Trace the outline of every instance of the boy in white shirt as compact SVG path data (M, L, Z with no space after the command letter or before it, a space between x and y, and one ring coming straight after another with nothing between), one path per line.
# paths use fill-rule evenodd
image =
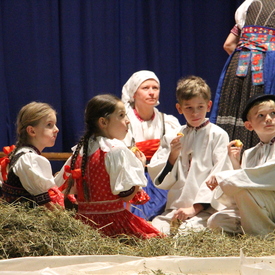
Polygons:
M242 117L246 129L257 132L260 141L256 146L245 151L240 162L241 148L234 146L236 141L230 142L228 148L229 155L235 170L221 172L216 174L207 184L210 189L215 190L214 196L222 202L227 208L211 216L208 221L208 227L212 229L218 229L234 233L246 233L256 235L265 235L271 232L275 229L275 149L274 140L275 142L275 95L265 94L259 94L250 98L244 111Z
M211 207L212 193L207 187L205 183L211 175L223 170L233 169L227 153L227 145L229 141L228 135L223 129L218 126L213 124L206 118L206 114L210 111L212 105L210 88L201 77L191 76L179 80L176 92L177 102L176 107L179 113L184 115L187 124L183 125L167 134L162 138L160 147L151 160L148 166L148 171L156 186L161 189L169 190L166 207L164 213L154 218L151 224L166 234L169 234L171 221L180 220L181 224L179 228L179 233L191 229L201 229L206 227L208 217L216 211Z

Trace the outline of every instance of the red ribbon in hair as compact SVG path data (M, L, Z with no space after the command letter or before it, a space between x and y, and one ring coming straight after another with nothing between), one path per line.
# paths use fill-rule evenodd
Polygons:
M14 145L10 145L12 146L7 146L3 147L3 151L5 155L4 157L0 158L0 164L2 177L5 182L7 179L7 167L10 161L10 158L9 160L8 155L17 147Z
M65 165L64 170L65 171L63 175L63 177L65 181L58 189L62 192L63 191L68 187L68 183L67 181L69 177L65 174L67 173L71 174L73 179L79 179L81 176L81 169L73 169L72 171L69 165ZM72 203L76 203L76 199L74 195L72 194L68 194L67 197Z
M3 147L3 152L6 154L4 155L8 155L17 147L14 145L10 145L12 146L7 146Z
M72 171L69 165L65 165L64 169L66 173L70 173L71 174L73 179L79 179L81 176L81 169L77 168L79 169L73 169ZM68 175L67 177L65 173L64 172L63 177L64 179L68 179Z

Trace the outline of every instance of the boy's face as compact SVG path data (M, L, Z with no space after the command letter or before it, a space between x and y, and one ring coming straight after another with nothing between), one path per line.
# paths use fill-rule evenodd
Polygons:
M251 131L253 130L255 131L262 142L269 142L275 135L275 104L271 102L264 102L259 105L257 105L253 107L249 110L248 115L247 114L248 120L244 124L247 129Z
M210 111L212 105L212 101L207 101L200 96L196 96L189 100L183 100L180 105L178 102L176 105L177 111L178 109L179 114L183 114L189 125L193 127L197 127L199 126L205 121L206 113Z

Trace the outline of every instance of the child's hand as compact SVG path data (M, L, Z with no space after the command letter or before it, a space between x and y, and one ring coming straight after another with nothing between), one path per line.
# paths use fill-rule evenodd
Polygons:
M207 183L206 184L210 190L211 188L212 192L218 185L218 183L215 176L211 176L209 180L205 182Z
M228 154L231 161L234 169L238 169L241 168L240 163L241 155L241 151L243 147L242 143L241 145L240 143L240 147L238 143L240 142L238 140L234 140L230 142L227 147L228 149Z
M137 147L133 147L132 149L131 147L131 150L135 155L142 163L145 168L146 162L146 157L142 151L140 151Z
M182 137L183 136L179 135L171 141L170 145L171 149L168 161L169 161L171 165L174 165L175 162L178 157L181 150L181 144L180 140Z
M177 220L177 219L183 221L184 221L195 216L199 211L198 209L197 209L193 206L185 208L179 208L175 213L172 219L172 221Z

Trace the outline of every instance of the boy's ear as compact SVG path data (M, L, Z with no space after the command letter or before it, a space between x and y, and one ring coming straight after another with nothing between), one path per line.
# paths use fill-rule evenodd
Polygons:
M26 130L29 136L31 136L31 137L35 136L35 131L34 127L29 125L30 126L27 126Z
M175 103L177 104L175 105L177 110L179 114L182 114L183 113L181 107L179 103Z
M207 105L207 112L210 112L212 106L212 102L210 99Z
M254 129L250 122L249 121L245 121L244 124L245 128L250 131L253 131Z

